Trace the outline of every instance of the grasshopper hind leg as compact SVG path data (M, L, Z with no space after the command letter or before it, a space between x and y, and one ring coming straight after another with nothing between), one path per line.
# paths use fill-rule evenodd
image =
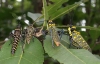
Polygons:
M50 34L52 41L52 47L54 47L54 43L53 39L52 30L50 30Z
M54 48L54 42L52 37L52 45Z
M54 47L54 43L53 38L51 35L52 43L53 48Z

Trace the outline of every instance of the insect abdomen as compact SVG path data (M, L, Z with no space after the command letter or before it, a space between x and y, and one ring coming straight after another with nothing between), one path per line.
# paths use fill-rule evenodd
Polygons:
M19 40L19 37L15 37L12 45L11 52L12 55L16 53L15 52L17 48Z

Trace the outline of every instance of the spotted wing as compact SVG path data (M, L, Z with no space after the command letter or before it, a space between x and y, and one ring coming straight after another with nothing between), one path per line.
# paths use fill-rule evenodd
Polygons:
M87 43L84 39L80 34L79 32L75 31L76 32L72 32L72 38L74 42L73 45L77 47L82 47L80 48L86 49L90 51L91 51L91 49Z

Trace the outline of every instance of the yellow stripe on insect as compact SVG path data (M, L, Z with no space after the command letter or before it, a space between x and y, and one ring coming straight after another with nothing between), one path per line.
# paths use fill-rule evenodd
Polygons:
M71 29L69 26L68 31L70 36L72 36Z
M76 29L75 25L74 27L73 25L72 28Z

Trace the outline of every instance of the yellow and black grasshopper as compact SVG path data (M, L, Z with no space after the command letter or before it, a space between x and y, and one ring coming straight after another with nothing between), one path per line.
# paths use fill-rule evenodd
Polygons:
M57 31L56 32L55 23L52 22L52 20L49 20L48 23L48 27L49 33L51 37L52 41L52 45L54 48L54 42L56 45L57 46L61 45L60 44L60 37Z
M21 34L22 31L20 30L22 30L20 25L18 25L14 31L14 33L11 33L11 35L13 39L11 51L11 54L14 55L16 50L17 50L17 48L18 44L21 39L22 32Z
M81 35L80 32L76 31L76 27L74 26L69 26L67 30L68 30L68 35L69 33L70 39L71 40L70 47L72 45L78 48L81 48L91 51L91 48L90 47Z

